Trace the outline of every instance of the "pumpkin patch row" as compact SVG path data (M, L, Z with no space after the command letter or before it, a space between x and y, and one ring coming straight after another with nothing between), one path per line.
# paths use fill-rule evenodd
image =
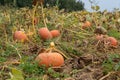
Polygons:
M53 30L49 31L48 28L40 28L38 31L38 33L41 38L41 39L46 40L54 38L59 36L60 34L59 30ZM20 31L15 31L13 35L13 38L14 40L24 42L28 40L27 34L24 33L26 32Z
M60 36L60 31L58 30L53 30L49 31L49 29L45 27L42 27L44 28L40 28L38 31L39 36L40 34L41 39L46 40L54 38ZM14 35L13 36L14 40L21 41L23 42L28 40L27 37L27 35L22 31L15 31ZM91 27L91 23L89 21L85 21L82 26L83 29L90 28ZM34 24L35 26L38 22L38 20L35 16L34 20Z
M101 34L97 34L99 35L96 35L96 40L100 41L104 40L104 42L108 43L110 47L117 47L118 46L118 42L116 38L106 35Z
M52 42L50 46L50 48L46 49L47 50L43 52L38 54L35 60L37 61L40 66L44 65L46 68L51 67L59 67L63 65L64 63L64 58L60 53L56 51L57 49L56 50L53 42ZM38 31L38 33L43 40L52 39L50 38L58 37L60 34L61 33L57 30L55 30L49 31L48 28L40 28ZM24 42L28 40L27 34L26 34L22 31L15 31L14 35L13 36L14 40L15 40L19 41Z
M58 37L60 34L59 30L53 30L49 31L48 28L40 28L38 31L39 34L43 40L45 40L53 38Z

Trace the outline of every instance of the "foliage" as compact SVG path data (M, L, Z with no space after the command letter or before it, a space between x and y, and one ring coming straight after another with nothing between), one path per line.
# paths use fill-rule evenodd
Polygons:
M12 68L12 75L10 72L11 79L6 79L9 80L24 80L24 78L22 74L22 71L19 70L15 68Z
M6 2L7 3L9 4L13 2L13 0L0 0L0 2L3 6Z
M114 61L120 58L120 55L116 54L111 54L107 57L109 58L103 62L103 64L104 72L107 73L113 71L119 71L120 69L120 62L119 61L117 62Z
M47 73L48 74L53 77L56 78L60 78L62 76L64 78L69 77L69 74L59 73L60 72L55 72L54 69L50 68L48 68Z
M76 3L76 0L45 0L44 6L45 4L45 6L49 5L50 7L53 6L58 6L60 10L61 9L65 9L65 11L74 11L83 10L84 8L84 3L83 5L82 1L77 1Z
M44 0L44 6L47 7L48 7L49 4L49 7L58 6L59 9L65 9L65 11L73 11L84 10L84 3L83 2L79 0L80 1L72 0ZM0 2L0 3L4 5L5 3L15 5L15 4L19 7L26 7L24 6L32 7L33 3L33 0L3 0L1 1Z
M118 39L120 39L120 32L118 30L112 29L108 31L108 35L112 36Z
M37 74L35 75L40 74L38 75L43 74L45 73L44 67L40 67L36 64L38 63L32 63L29 61L25 61L23 62L19 65L21 69L26 73L24 74Z
M16 3L18 7L26 7L24 6L32 7L32 4L33 0L17 0L16 2L18 3Z

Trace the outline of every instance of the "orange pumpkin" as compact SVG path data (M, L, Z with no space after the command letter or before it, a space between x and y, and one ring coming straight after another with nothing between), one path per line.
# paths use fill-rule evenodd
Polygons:
M96 39L99 40L103 39L104 35L100 34L102 35L96 35Z
M13 36L14 41L15 40L22 41L23 42L27 40L27 35L22 31L15 31L14 35Z
M91 27L91 23L89 21L85 21L82 26L83 29Z
M43 40L51 39L52 37L52 36L49 30L47 29L49 28L47 28L43 27L45 28L40 28L38 31L39 34Z
M58 37L60 34L59 30L54 30L50 31L50 32L53 38L54 37Z
M118 41L113 37L108 37L107 39L110 43L111 46L116 47L118 45Z
M47 52L49 53L45 52L44 53L40 53L36 58L35 60L39 63L40 66L43 65L46 67L59 67L63 65L64 63L64 59L62 55L56 52Z

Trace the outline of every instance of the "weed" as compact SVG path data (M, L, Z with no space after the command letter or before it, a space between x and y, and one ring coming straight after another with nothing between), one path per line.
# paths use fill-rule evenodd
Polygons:
M104 69L104 72L107 73L113 71L119 71L120 69L120 63L119 58L120 60L120 55L118 54L110 54L108 57L108 59L104 61L102 65Z
M111 29L113 30L109 30L108 33L109 36L112 36L118 39L120 39L120 32L119 32L115 29Z
M32 77L32 74L37 75L43 75L45 72L45 68L43 67L39 67L37 62L33 62L32 60L34 59L30 57L23 57L25 58L21 60L21 64L19 66L23 71L25 75L26 73L26 76L31 75Z
M55 78L60 78L60 77L64 78L69 77L69 74L60 73L55 71L53 70L55 69L49 68L48 69L46 73L52 77Z

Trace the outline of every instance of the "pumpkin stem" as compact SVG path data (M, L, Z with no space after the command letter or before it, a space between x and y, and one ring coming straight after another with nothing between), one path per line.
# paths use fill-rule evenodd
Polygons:
M67 59L69 59L66 55L59 50L55 48L53 50L59 53L65 57Z
M54 48L55 46L54 42L51 42L50 45L51 48Z
M69 58L63 53L59 50L55 48L55 46L54 42L51 42L50 45L50 49L56 51L62 55L67 59Z
M52 50L53 50L55 46L54 42L51 42L50 44L50 48L49 48L44 52L52 52Z

